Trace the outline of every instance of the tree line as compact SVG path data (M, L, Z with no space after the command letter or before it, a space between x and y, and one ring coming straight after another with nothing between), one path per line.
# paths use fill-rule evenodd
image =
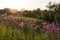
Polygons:
M24 12L14 10L17 12L13 12L13 10L11 13L9 8L6 8L2 10L0 10L0 14L8 13L7 14L9 15L14 14L12 15L16 15L28 17L40 19L44 20L48 22L52 22L59 23L60 21L59 22L60 18L60 4L49 2L47 6L45 6L49 9L47 10L48 9L42 10L39 8L38 8L35 10L30 11L32 10L27 11L29 10L22 11Z

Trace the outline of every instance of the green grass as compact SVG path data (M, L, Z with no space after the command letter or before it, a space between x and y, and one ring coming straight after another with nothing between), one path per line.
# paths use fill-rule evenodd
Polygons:
M46 35L42 33L39 33L35 30L27 30L27 33L26 30L22 29L18 29L14 28L14 29L10 26L6 27L5 25L0 25L0 40L46 40Z

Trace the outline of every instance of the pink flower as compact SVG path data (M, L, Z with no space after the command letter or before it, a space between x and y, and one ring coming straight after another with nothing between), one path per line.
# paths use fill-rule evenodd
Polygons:
M54 30L59 31L60 30L59 27L55 27L57 28Z
M13 21L14 19L15 18L11 15L9 15L8 18L9 21Z
M56 32L60 31L60 27L59 29L60 26L55 25L54 22L53 23L47 24L43 23L43 30L47 30L45 32L47 31L49 34L51 32L52 34L52 31Z

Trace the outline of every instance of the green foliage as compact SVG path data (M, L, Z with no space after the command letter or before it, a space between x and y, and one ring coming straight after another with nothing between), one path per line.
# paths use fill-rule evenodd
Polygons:
M44 33L43 33L41 29L42 29L42 22L48 22L46 23L54 22L58 24L60 24L59 21L60 23L60 4L51 4L51 1L48 6L47 4L48 10L40 10L39 8L35 10L31 11L29 11L27 10L22 12L16 11L16 14L14 11L15 14L11 14L14 13L9 11L11 10L8 8L1 10L0 11L0 40L59 40L60 38L59 39L60 35L60 34L54 34L48 35ZM14 21L15 16L16 18ZM10 19L9 17L10 15ZM13 16L14 16L14 17L13 18ZM19 26L19 24L20 24L20 25Z
M12 29L12 27L8 26L10 27L6 27L5 25L0 25L0 40L41 40L41 36L42 38L41 33L37 33L37 31L35 30L29 30L19 29L15 29L17 28ZM38 29L38 31L39 31L39 30ZM25 32L26 32L26 33L25 34ZM44 36L44 35L43 34L43 36Z

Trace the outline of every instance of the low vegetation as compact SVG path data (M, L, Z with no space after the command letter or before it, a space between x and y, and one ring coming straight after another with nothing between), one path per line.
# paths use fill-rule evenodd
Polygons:
M31 11L30 10L28 11L28 10L26 10L22 12L22 11L16 11L15 9L14 11L12 9L9 9L9 8L5 8L6 9L0 10L0 40L60 40L60 4L53 4L53 5L51 5L51 1L47 7L48 7L48 10L41 10L38 8L38 9ZM11 10L12 10L12 11ZM10 12L11 11L11 12Z

